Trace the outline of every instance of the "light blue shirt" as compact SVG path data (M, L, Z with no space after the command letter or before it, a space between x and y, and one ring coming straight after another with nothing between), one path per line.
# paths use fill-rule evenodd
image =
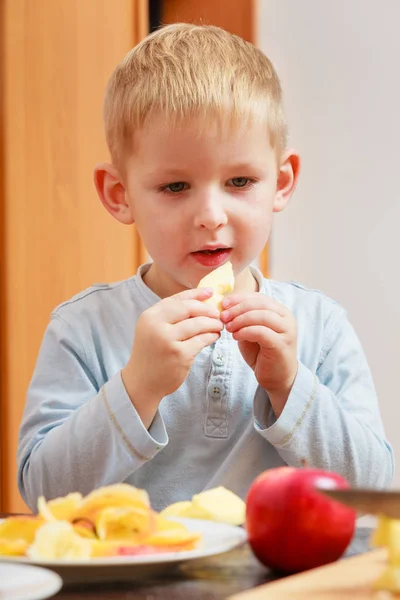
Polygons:
M38 495L51 499L77 490L85 494L96 487L124 481L148 491L153 506L158 510L173 502L186 499L205 489L223 485L245 498L249 485L261 471L282 465L300 466L303 458L312 466L335 471L347 478L352 485L382 487L389 485L393 475L393 452L386 439L371 374L360 343L341 306L318 291L306 289L300 285L263 279L261 273L253 268L261 292L274 298L292 310L298 325L298 373L286 405L279 418L275 419L266 391L259 387L253 372L244 361L232 336L224 329L219 340L199 353L186 380L177 391L163 398L151 427L146 431L123 385L120 372L129 359L137 321L143 311L160 300L141 279L149 265L143 265L135 276L113 285L95 285L61 305L54 311L45 334L29 390L19 438L18 459L20 492L30 507L35 511Z

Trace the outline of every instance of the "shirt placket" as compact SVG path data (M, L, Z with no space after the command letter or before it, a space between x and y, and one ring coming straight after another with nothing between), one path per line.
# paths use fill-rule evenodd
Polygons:
M215 345L211 355L211 366L207 388L207 408L205 420L205 434L207 437L220 438L227 438L229 434L228 420L229 394L230 376L232 365L232 358L228 342L223 334Z

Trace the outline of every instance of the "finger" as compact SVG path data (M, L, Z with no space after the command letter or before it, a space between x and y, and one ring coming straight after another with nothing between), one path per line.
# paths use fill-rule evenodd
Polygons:
M191 357L195 357L202 350L215 342L219 339L220 335L219 333L209 332L207 333L202 333L187 340L181 343L185 344L186 350Z
M262 310L251 310L240 315L227 323L226 327L227 331L233 333L245 327L254 326L260 326L267 327L278 333L285 333L288 328L285 318L269 310L264 309Z
M272 330L261 326L249 326L241 329L233 334L233 338L237 341L244 341L258 343L263 349L275 349L282 345L281 335Z
M226 299L222 302L223 310L221 314L221 320L225 323L235 318L240 314L250 310L265 309L274 312L282 317L287 316L290 312L285 306L279 303L274 299L259 293L248 295L246 295L240 298L234 305L230 305L228 309L225 309L225 300L230 300L230 297Z
M175 340L180 341L184 341L204 333L219 333L224 327L223 323L218 319L201 316L200 316L182 321L174 325Z
M229 309L230 313L233 309L240 311L245 309L247 310L251 308L265 308L274 311L283 316L290 312L287 307L275 300L275 299L260 293L254 293L250 294L239 294L226 297L222 302L224 310Z
M170 297L158 303L158 309L160 312L164 321L170 324L174 324L194 317L203 316L207 316L211 318L219 318L219 312L214 305L194 299L178 299L175 297Z
M169 297L171 299L184 301L187 300L196 299L201 301L206 299L212 296L214 292L213 288L209 287L205 288L194 288L182 291Z
M236 292L228 295L223 299L222 303L223 309L228 308L237 304L241 302L247 297L249 296L249 294L244 292Z

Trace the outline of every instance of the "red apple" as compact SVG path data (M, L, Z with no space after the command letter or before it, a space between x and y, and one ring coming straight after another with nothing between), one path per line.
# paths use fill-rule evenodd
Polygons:
M250 487L246 501L246 528L250 545L257 558L266 566L275 570L287 573L294 573L323 565L337 560L344 552L351 540L354 532L356 515L355 511L325 496L316 490L317 485L332 489L349 487L347 481L338 474L310 468L281 467L265 471L256 478Z

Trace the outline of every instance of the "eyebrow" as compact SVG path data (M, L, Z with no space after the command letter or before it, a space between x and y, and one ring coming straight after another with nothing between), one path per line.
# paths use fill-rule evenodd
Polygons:
M240 163L233 163L229 165L226 165L226 169L229 170L234 170L246 172L247 171L261 171L265 169L265 165L261 163L255 163L244 162Z
M241 163L232 163L221 166L221 170L245 174L248 172L260 172L265 170L265 166L261 163L248 163L243 162ZM146 173L146 177L151 178L155 177L168 178L183 178L187 176L191 169L183 168L161 168L156 170L152 170Z
M181 168L182 169L174 168L162 168L154 170L146 172L146 177L150 179L153 178L181 178L187 176L187 169Z

